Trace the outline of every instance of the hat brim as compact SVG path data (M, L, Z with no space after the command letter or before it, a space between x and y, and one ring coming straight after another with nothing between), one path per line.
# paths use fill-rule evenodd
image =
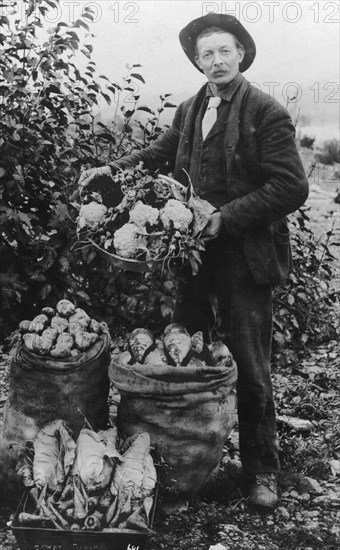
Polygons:
M221 28L227 32L233 34L243 46L245 50L245 54L239 68L240 72L246 71L253 62L256 54L256 48L254 40L248 32L238 20L234 16L223 14L209 13L204 16L191 21L187 26L183 28L179 34L179 38L182 48L189 59L200 72L203 72L195 61L196 54L195 51L196 40L199 34L205 29L212 26L216 26Z

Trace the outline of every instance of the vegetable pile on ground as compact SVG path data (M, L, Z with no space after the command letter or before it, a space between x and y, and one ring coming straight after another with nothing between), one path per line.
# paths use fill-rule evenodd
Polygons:
M118 529L148 530L156 483L156 473L150 451L150 437L146 432L123 440L118 437L116 427L96 432L85 428L80 431L77 441L73 439L67 425L61 420L55 420L41 429L31 444L27 444L26 450L17 466L17 471L28 491L29 496L27 509L19 513L18 520L21 525L72 530L101 530L107 532Z
M107 208L103 203L102 196L96 192L88 192L83 195L78 217L78 240L75 244L76 249L90 243L109 253L124 259L145 261L160 260L163 264L171 266L174 260L189 261L195 273L200 265L200 254L204 249L204 242L199 238L210 216L215 209L210 203L195 196L191 184L187 188L172 178L161 175L152 175L139 164L137 167L118 172L113 178L112 185L120 188L124 196L118 205Z
M181 366L190 367L219 366L229 366L233 363L233 358L231 353L227 346L220 340L208 345L204 344L203 333L200 331L190 336L185 327L176 323L172 323L165 328L160 338L156 338L149 329L141 328L137 328L132 331L123 345L123 350L119 347L114 348L112 352L113 360L120 365L127 365L139 364L159 366L172 366L177 367Z
M49 356L53 358L58 358L75 357L88 350L97 342L102 334L110 334L106 323L91 319L83 309L75 307L73 303L68 300L64 299L58 302L55 309L50 307L44 307L39 314L32 320L23 320L19 325L19 329L22 334L22 341L25 347L30 351L42 356Z

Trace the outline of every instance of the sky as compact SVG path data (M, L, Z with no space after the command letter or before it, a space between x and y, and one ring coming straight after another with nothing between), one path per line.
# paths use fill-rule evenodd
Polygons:
M285 105L288 97L297 96L297 100L289 107L293 111L299 108L303 112L339 127L339 1L282 0L232 1L164 0L128 1L98 0L82 2L91 6L95 12L95 19L90 28L95 35L93 40L94 50L93 58L100 72L115 80L119 80L126 72L125 64L141 64L140 71L147 83L138 85L141 98L172 92L174 101L180 101L196 93L205 80L204 76L190 63L181 48L178 38L179 31L190 21L211 11L218 13L231 13L237 17L254 38L257 48L257 53L254 63L245 73L245 77Z
M145 84L137 81L135 92L141 94L141 103L150 104L150 98L156 99L160 94L171 93L173 102L177 103L195 94L205 81L205 77L189 62L180 45L178 38L179 31L192 20L209 12L234 14L252 35L256 44L257 54L253 64L244 74L247 79L285 105L289 97L297 96L289 106L292 117L299 113L308 116L313 124L332 126L333 135L339 133L339 15L340 1L314 0L234 0L230 1L170 0L60 0L60 13L49 15L45 22L52 26L62 17L64 21L77 19L85 7L91 7L94 13L94 20L90 25L90 30L95 36L90 40L94 47L93 58L100 73L119 83L126 72L126 64L139 64L143 66L137 70L144 76Z

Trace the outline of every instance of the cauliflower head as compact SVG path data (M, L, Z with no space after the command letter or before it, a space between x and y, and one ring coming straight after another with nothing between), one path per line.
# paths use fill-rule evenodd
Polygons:
M135 256L136 252L140 245L140 240L137 232L139 228L138 226L132 223L125 223L122 227L115 231L113 241L115 251L119 256L127 258L132 258Z
M96 228L104 219L107 212L107 209L105 205L93 201L89 203L81 206L79 213L78 222L78 228L81 229L87 226L92 229L96 229Z
M159 218L159 211L155 208L145 204L140 201L138 201L134 206L130 212L129 219L130 222L135 224L140 228L144 228L147 221L151 225L155 225Z
M189 226L193 219L193 213L183 203L178 200L174 199L170 199L165 205L163 209L161 210L160 215L161 220L165 228L169 228L171 220L173 223L175 229L184 231L188 229Z

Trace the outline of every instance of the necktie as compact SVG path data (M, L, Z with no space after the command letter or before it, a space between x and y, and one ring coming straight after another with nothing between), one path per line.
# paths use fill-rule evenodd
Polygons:
M217 97L210 97L208 105L205 114L202 120L202 136L204 141L210 130L216 121L217 117L217 109L221 102L221 98L216 96Z

